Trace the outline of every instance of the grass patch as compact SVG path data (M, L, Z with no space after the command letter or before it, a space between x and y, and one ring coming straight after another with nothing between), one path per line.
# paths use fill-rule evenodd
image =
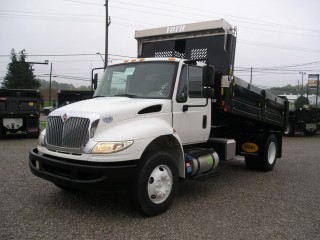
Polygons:
M40 126L41 130L45 128L46 128L46 121L40 121Z

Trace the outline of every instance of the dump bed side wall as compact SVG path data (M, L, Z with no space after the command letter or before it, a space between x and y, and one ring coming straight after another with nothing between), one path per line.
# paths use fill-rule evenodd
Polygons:
M270 93L251 85L248 83L236 77L231 80L224 78L220 75L217 75L215 81L215 95L212 114L213 125L219 125L227 123L233 125L239 125L243 127L247 126L249 128L260 129L280 131L284 131L288 116L288 102Z

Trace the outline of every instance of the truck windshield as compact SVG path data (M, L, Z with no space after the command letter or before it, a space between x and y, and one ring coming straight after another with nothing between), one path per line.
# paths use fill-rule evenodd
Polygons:
M174 79L178 64L175 62L136 62L134 63L129 63L111 66L107 68L95 92L94 97L103 97L122 96L134 98L171 98Z

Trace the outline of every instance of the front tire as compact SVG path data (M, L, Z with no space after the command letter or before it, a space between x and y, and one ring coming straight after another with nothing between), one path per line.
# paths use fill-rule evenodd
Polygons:
M172 156L165 152L159 152L147 157L144 161L142 158L143 163L140 167L133 189L133 194L134 202L141 212L149 216L154 216L164 212L169 208L173 201L175 195L177 191L178 181L178 170L175 164L174 160Z

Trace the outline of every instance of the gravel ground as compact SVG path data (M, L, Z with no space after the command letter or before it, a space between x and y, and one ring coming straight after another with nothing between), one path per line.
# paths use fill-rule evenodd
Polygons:
M184 181L180 183L178 194L171 208L163 214L152 218L141 216L131 205L129 196L124 192L65 192L56 187L51 183L31 175L28 165L28 151L36 145L36 140L14 137L4 140L0 140L0 157L2 165L0 171L0 239L105 239L290 239L320 239L320 135L313 137L296 136L295 138L284 138L283 158L278 161L273 171L266 173L251 171L247 170L243 160L236 160L221 163L219 175L204 182L194 181Z

